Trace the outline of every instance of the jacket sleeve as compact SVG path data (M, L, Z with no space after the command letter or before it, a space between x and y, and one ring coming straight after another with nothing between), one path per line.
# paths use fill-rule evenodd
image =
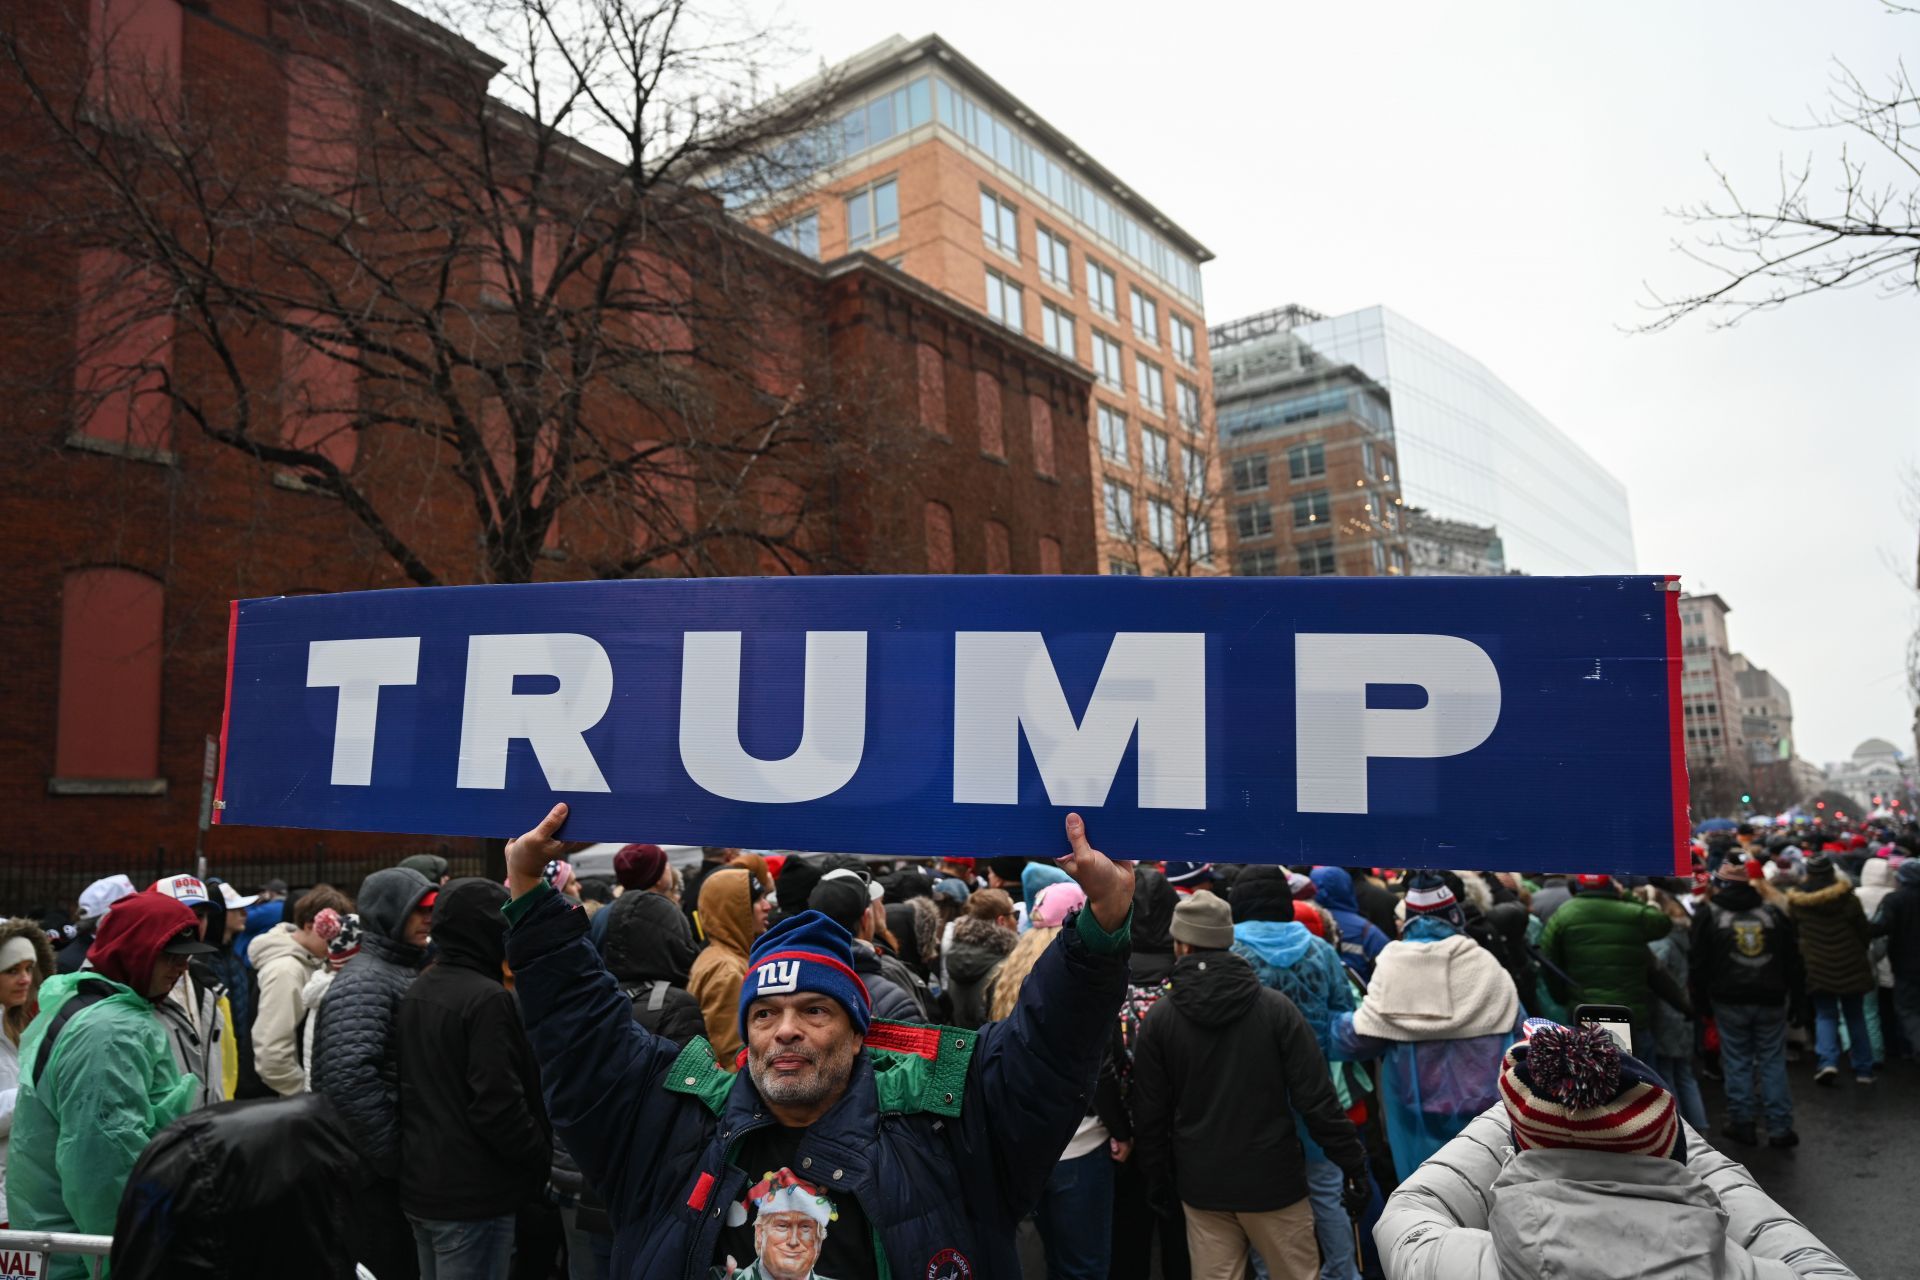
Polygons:
M469 1115L481 1140L494 1149L511 1168L536 1169L546 1167L551 1151L551 1137L539 1097L530 1095L520 1070L526 1034L521 1026L513 995L503 988L478 1006L469 1029L466 1082L469 1095Z
M1023 983L1011 1016L982 1028L975 1046L961 1118L967 1146L990 1159L1008 1216L1016 1220L1032 1207L1062 1150L1087 1112L1101 1058L1126 988L1131 914L1114 934L1103 933L1090 910L1082 910L1043 953Z
M1500 1274L1488 1228L1490 1189L1503 1164L1510 1141L1501 1105L1484 1112L1419 1166L1390 1196L1372 1233L1386 1273L1396 1280L1492 1280Z
M1159 1032L1166 1019L1176 1016L1175 1011L1163 1002L1147 1012L1137 1035L1129 1095L1133 1120L1135 1148L1132 1159L1147 1181L1150 1198L1160 1202L1170 1202L1174 1196L1175 1178L1172 1137L1174 1087ZM1156 1013L1161 1025L1156 1027Z
M1111 1028L1106 1055L1102 1058L1093 1098L1094 1113L1113 1139L1124 1142L1133 1139L1132 1123L1123 1098L1117 1062L1124 1051L1117 1018Z
M200 1091L197 1077L177 1071L159 1025L141 1026L123 1009L105 1005L65 1027L52 1068L54 1111L61 1121L53 1159L63 1198L77 1233L111 1235L123 1188L141 1152L159 1130L190 1110Z
M1271 1010L1276 1043L1290 1105L1328 1157L1345 1172L1364 1169L1366 1153L1355 1128L1342 1109L1333 1088L1327 1064L1312 1031L1295 1004L1276 991L1274 999L1262 999Z
M1796 1276L1821 1280L1857 1280L1856 1276L1824 1243L1762 1190L1745 1167L1725 1156L1689 1126L1685 1126L1689 1168L1715 1192L1728 1215L1727 1236L1756 1258L1776 1260L1790 1268Z
M398 1085L390 1060L397 1005L378 981L364 981L350 985L351 966L337 977L320 1006L312 1060L314 1091L324 1094L342 1117L369 1170L380 1179L396 1178L399 1167Z
M911 1023L925 1023L927 1019L916 1001L892 979L873 982L870 987L872 1017L888 1021Z
M303 1008L302 992L309 973L295 958L282 956L257 969L260 987L254 1025L251 1033L257 1074L275 1093L284 1096L300 1092L305 1085L296 1045Z
M1715 951L1711 908L1703 902L1698 907L1692 919L1689 952L1689 983L1697 1016L1705 1016L1711 1012L1709 994L1712 987L1712 976L1717 958Z
M1673 929L1673 921L1658 907L1643 903L1638 905L1640 909L1638 919L1642 940L1649 942L1657 941L1668 936Z
M506 945L522 1019L539 1069L548 1117L587 1178L614 1206L634 1203L657 1152L665 1111L648 1105L656 1100L664 1074L678 1053L676 1045L645 1030L633 1019L631 1001L621 993L588 940L585 912L544 884L503 907L510 922Z

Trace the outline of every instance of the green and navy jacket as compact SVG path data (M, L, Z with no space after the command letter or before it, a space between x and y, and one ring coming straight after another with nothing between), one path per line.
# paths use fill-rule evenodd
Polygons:
M925 1025L873 1022L844 1099L808 1129L794 1168L834 1196L853 1195L872 1224L877 1274L897 1280L989 1280L1021 1274L1012 1238L1084 1115L1127 983L1128 923L1109 934L1084 910L1034 965L1011 1017L972 1031ZM718 1070L704 1039L681 1048L644 1030L588 939L588 921L579 906L543 885L509 904L508 956L554 1129L607 1203L615 1231L613 1277L704 1277L729 1206L742 1198L751 1177L732 1160L746 1136L775 1122L747 1074Z

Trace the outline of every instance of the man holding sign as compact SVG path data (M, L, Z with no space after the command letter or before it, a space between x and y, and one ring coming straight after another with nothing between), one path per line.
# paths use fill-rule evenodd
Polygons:
M739 999L744 1071L720 1071L703 1039L682 1049L642 1029L589 942L586 915L541 880L541 867L568 848L559 837L569 809L563 804L508 847L508 954L554 1128L607 1201L616 1232L615 1275L815 1274L848 1280L892 1275L951 1280L1019 1274L1012 1237L1083 1114L1126 983L1133 880L1131 869L1092 848L1077 813L1065 820L1071 851L1059 864L1086 891L1087 903L1035 965L1011 1017L976 1032L874 1021L845 928L815 911L789 918L755 941Z

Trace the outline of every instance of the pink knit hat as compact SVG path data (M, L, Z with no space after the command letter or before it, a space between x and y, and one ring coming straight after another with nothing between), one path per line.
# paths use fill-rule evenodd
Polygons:
M1048 886L1040 893L1031 913L1034 924L1044 927L1060 927L1070 913L1084 906L1087 896L1077 883L1060 882Z

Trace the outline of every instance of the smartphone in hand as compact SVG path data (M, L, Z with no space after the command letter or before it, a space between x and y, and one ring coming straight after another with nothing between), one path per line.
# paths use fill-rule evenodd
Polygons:
M1573 1011L1576 1024L1584 1026L1599 1026L1610 1034L1622 1054L1632 1054L1632 1012L1628 1006L1606 1004L1581 1004Z

